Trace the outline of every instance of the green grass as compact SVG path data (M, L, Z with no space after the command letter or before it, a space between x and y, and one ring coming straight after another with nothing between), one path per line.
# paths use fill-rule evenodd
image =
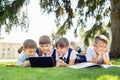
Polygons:
M0 80L120 80L120 68L106 68L108 69L102 68L94 68L78 69L73 69L65 67L49 68L33 68L29 67L25 68L21 67L6 67L5 65L9 63L1 63L0 66ZM116 59L114 59L115 63L115 64L119 64L120 60Z

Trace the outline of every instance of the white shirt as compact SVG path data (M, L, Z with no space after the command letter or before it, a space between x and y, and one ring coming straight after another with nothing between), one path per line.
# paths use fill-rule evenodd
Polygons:
M71 52L70 56L70 60L75 60L76 58L76 56L77 52L73 49ZM68 54L68 50L63 57L64 58L66 58L67 60ZM60 57L61 57L61 56L60 55Z
M86 57L87 61L93 61L95 58L97 56L93 46L92 47L88 47L86 51ZM102 64L103 62L103 60L102 55L98 61L98 63ZM109 60L109 53L105 53L107 54L105 55L108 60Z

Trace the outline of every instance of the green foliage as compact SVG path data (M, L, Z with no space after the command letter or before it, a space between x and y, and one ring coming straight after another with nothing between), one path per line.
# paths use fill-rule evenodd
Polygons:
M74 33L77 38L77 30L80 26L80 28L92 27L90 31L89 29L83 36L85 44L87 47L89 44L89 40L94 38L95 34L104 34L108 36L108 34L105 29L101 28L104 27L100 24L104 21L102 20L105 19L109 17L110 13L110 1L108 0L76 0L77 4L73 6L73 4L71 4L75 1L73 0L40 0L41 11L42 9L44 13L45 12L48 12L46 13L54 12L56 15L56 24L58 28L58 30L56 34L60 36L59 37L64 35L65 33L66 35L66 31L72 27L70 26L74 26L73 23L72 19L74 18L78 18L77 21L77 25L74 27L76 27ZM61 16L63 16L67 19L64 19L64 22ZM108 25L110 26L110 21L108 21ZM92 18L92 20L90 23L89 19ZM88 22L89 24L90 25L92 24L93 26L88 26ZM77 6L76 7L76 8L73 7ZM77 15L74 15L75 14Z
M41 10L44 14L45 13L55 12L56 18L56 24L58 28L58 30L55 35L57 34L57 36L62 36L67 33L65 32L72 27L70 26L73 26L73 23L72 18L74 18L74 14L71 4L71 0L61 0L63 1L57 0L40 0L40 4ZM63 19L64 17L64 21Z
M76 26L85 27L83 28L89 27L87 23L89 22L88 19L91 18L92 18L92 23L88 24L90 25L93 24L93 26L91 26L91 29L85 32L85 34L83 34L84 42L85 46L88 46L91 40L92 42L93 40L95 35L97 34L101 34L106 35L109 39L109 35L107 31L106 33L106 29L103 28L102 24L102 20L109 17L110 13L110 2L107 0L108 1L102 0L86 0L86 3L84 0L84 4L78 4L79 7L77 7L79 19L78 20L78 25ZM108 26L110 26L110 21L108 21ZM83 17L81 19L81 15L85 17ZM83 5L83 6L79 6L79 5ZM85 7L82 7L84 6L85 4ZM82 0L78 0L80 1ZM107 5L109 6L106 6Z
M108 0L76 0L77 4L73 4L74 0L40 0L39 2L41 9L42 12L45 13L52 13L54 12L56 16L56 18L55 22L58 28L58 31L55 33L56 37L59 37L64 35L70 29L74 26L76 27L74 33L77 38L77 30L80 26L80 28L92 27L94 27L89 30L83 35L85 39L84 40L86 46L90 45L89 44L89 40L93 38L95 34L104 34L108 36L108 33L106 33L105 29L102 28L101 24L103 20L104 19L108 18L110 14L110 1ZM23 26L21 27L22 29L26 28L28 29L29 24L28 24L29 22L27 18L27 13L23 11L21 15L22 6L23 7L29 3L29 0L15 0L11 1L7 0L1 0L0 5L0 26L4 25L5 23L5 27L4 27L6 32L10 32L13 26L19 27L17 26L19 25ZM73 20L73 18L77 18L77 25L74 25ZM108 21L108 25L110 28L110 21ZM93 26L88 26L88 22L89 24L90 25L92 24ZM92 21L89 21L90 18L92 18ZM116 1L114 1L114 4L116 4Z
M98 23L94 24L92 28L89 30L85 32L85 35L84 33L82 37L84 38L84 42L85 46L89 46L89 42L94 40L94 36L100 34L102 34L106 36L106 38L107 36L109 40L109 33L102 27L102 23L98 24L96 24ZM98 31L97 32L97 30L98 30ZM89 40L89 41L88 42L88 40Z
M22 8L22 6L26 5L25 2L25 0L12 0L14 1L6 0L1 0L0 5L0 26L4 27L1 25L6 25L4 26L5 32L8 32L8 34L11 30L13 26L19 27L17 26L21 25L22 27L21 28L23 29L28 27L28 25L26 25L26 21L28 23L26 19L27 17L26 13L23 11L21 15L21 11L20 11Z

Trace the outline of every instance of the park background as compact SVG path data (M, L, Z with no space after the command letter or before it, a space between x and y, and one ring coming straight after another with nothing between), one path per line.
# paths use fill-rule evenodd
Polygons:
M88 39L93 39L96 34L100 34L100 30L102 35L103 33L104 35L105 30L110 31L113 35L109 38L113 40L112 41L110 46L111 52L110 54L112 58L117 58L115 59L110 59L114 61L114 64L120 65L120 59L119 61L120 55L120 27L120 0L38 0L42 2L41 3L42 10L47 10L45 11L50 13L50 12L54 14L55 11L51 12L54 7L53 3L58 4L58 2L61 2L60 7L56 7L58 8L58 13L60 10L60 14L58 15L57 16L63 16L65 11L65 17L68 13L69 16L65 26L61 27L63 28L58 31L66 30L62 32L64 32L64 36L67 36L70 32L70 36L67 37L71 40L80 41L82 40L80 39L75 38L71 35L73 31L73 29L77 27L76 26L72 27L70 27L72 24L71 20L75 21L74 20L73 18L76 14L80 22L79 21L80 27L83 23L82 27L86 29L87 27L87 30L83 31L83 33L87 33L83 39L83 40L87 40L86 41L82 43L86 44ZM39 9L35 16L33 13L30 17L30 15L28 12L30 18L30 22L34 22L29 24L34 28L22 26L22 30L20 25L14 26L10 23L12 23L12 20L14 25L14 20L16 20L16 14L19 9L21 9L17 7L21 7L23 2L25 1L26 5L23 6L25 6L22 10L28 11L34 13L34 10L38 8L35 7L30 9L32 9L31 11L27 10L27 8L32 7L32 4L35 3L39 4L37 0L30 0L31 4L28 0L1 0L0 3L0 33L1 31L0 42L0 52L2 56L8 55L7 59L8 58L10 58L11 52L12 51L17 51L18 46L16 46L16 43L14 44L16 48L17 49L13 49L10 42L18 42L22 43L26 38L33 38L37 41L39 37L41 34L37 34L38 36L38 37L35 37L36 34L33 35L31 34L33 33L37 33L35 30L35 32L31 32L33 28L38 30L39 28L42 29L47 25L37 27L40 25L39 19L43 18L41 22L44 24L48 24L47 23L43 23L43 19L47 18L46 22L51 22L49 28L45 27L47 28L47 33L48 31L50 36L51 31L49 32L48 30L50 29L54 31L56 31L56 26L57 25L53 24L51 26L52 20L47 19L49 18L54 20L56 16L55 16L56 15L49 15L49 17L48 18L48 14L39 13ZM71 69L66 67L54 68L34 68L28 67L30 68L16 67L6 67L6 64L13 64L16 62L6 62L2 61L4 62L0 62L0 80L9 80L7 79L14 80L41 80L39 79L46 80L119 80L120 78L119 76L120 74L119 68L110 68L106 69L102 68L80 69ZM78 3L81 4L77 6L78 8L78 13L74 14L72 14L71 3L73 5L73 1L75 1L74 3ZM104 24L106 25L105 21L108 22L107 27L102 25ZM9 43L9 46L4 43L5 40ZM43 33L41 32L44 31L43 34L47 34L44 30L43 30L38 33ZM14 4L9 6L9 1L11 5L14 1ZM67 19L63 18L62 20L63 22ZM90 26L88 27L83 26L85 25L85 24ZM86 14L81 14L85 12L86 10ZM17 15L17 17L21 17L18 14ZM7 31L6 32L3 30L7 29ZM29 29L28 33L25 32ZM5 55L1 52L4 51ZM48 3L45 6L44 3ZM38 17L37 14L41 14ZM88 18L92 16L92 19ZM107 18L109 19L105 19L105 15ZM61 31L60 34L59 35L63 34ZM6 53L6 51L10 52L10 53ZM54 17L51 18L50 16L54 16ZM17 22L22 21L21 19ZM79 27L77 29L79 32ZM88 25L87 21L88 22L90 23ZM39 5L35 5L33 6L37 6ZM72 30L72 32L68 31ZM21 37L20 35L21 33L22 35ZM3 42L3 38L4 36L4 40ZM5 58L7 57L3 57L1 58ZM57 19L59 20L60 17ZM19 38L17 38L18 36L19 35ZM80 35L77 36L80 37ZM103 9L106 8L105 10ZM93 32L92 34L90 33ZM72 38L69 37L71 36ZM14 55L13 53L12 56Z

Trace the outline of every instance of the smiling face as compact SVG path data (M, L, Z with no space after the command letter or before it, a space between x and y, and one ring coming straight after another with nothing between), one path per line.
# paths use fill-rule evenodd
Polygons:
M107 52L108 50L107 46L108 42L108 40L106 36L102 35L99 35L95 37L95 41L94 46L95 50L99 53L103 53L102 54Z
M36 48L25 48L27 49L23 49L27 56L30 57L34 57L36 52Z
M68 51L69 47L62 47L58 46L57 45L56 50L59 56L62 56Z
M49 37L50 36L44 35L42 36L41 36L39 40L39 44L41 52L45 54L46 55L47 53L47 55L51 53L52 48L51 43L51 41Z
M69 42L67 38L63 37L62 37L58 39L55 44L56 50L59 56L62 56L68 51L69 47Z
M94 44L94 47L99 50L103 53L105 53L107 50L107 43L103 42L105 41L99 40L98 39L97 43Z
M40 48L42 52L42 53L46 54L51 52L51 47L52 49L51 44L40 44Z

